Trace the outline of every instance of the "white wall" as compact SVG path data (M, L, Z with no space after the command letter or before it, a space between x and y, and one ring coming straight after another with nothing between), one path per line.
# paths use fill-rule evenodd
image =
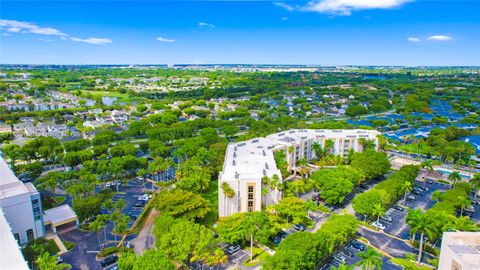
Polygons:
M12 234L18 233L20 238L20 244L24 244L28 242L27 233L25 232L29 229L32 229L34 234L34 238L43 236L43 230L40 230L37 225L37 229L35 225L30 194L26 193L15 196L6 198L5 198L0 201L0 205L5 213L5 216L10 225L12 229Z

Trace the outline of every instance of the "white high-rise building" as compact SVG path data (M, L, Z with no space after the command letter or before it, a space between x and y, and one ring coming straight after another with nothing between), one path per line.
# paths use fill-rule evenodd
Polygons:
M371 140L378 150L378 138L379 132L374 130L321 130L303 129L301 130L291 130L269 135L265 138L257 138L237 143L230 143L227 147L223 169L219 176L219 191L218 204L220 217L228 216L238 212L260 211L263 205L269 205L276 204L281 198L281 192L268 183L262 183L262 178L266 177L270 179L278 177L278 181L282 182L282 176L274 158L274 151L284 151L288 171L294 171L298 161L302 159L309 161L316 158L312 145L317 142L324 150L328 144L330 153L346 157L350 151L363 151L362 140ZM233 192L224 194L224 187L227 183ZM267 192L266 196L262 196L262 188Z
M19 180L8 166L2 157L0 157L0 207L1 207L6 219L10 225L13 234L19 245L23 245L34 239L45 236L45 231L42 210L41 199L40 195L32 183L24 183Z

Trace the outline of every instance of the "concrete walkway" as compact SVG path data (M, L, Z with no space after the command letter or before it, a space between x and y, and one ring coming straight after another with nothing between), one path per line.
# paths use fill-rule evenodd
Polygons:
M63 254L67 252L68 252L67 248L66 248L61 240L58 236L59 235L52 235L51 240L52 238L60 250L58 254L59 255Z

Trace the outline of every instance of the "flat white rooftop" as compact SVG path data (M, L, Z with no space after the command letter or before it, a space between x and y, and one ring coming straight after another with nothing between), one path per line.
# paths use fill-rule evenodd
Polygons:
M265 175L271 177L275 174L281 176L278 169L277 169L272 150L278 144L272 140L264 138L257 138L237 143L229 144L227 148L223 171L221 177L222 181L232 181L236 179L261 178Z
M309 139L320 138L360 138L373 139L381 133L375 130L349 129L336 130L316 129L294 129L286 131L273 134L267 136L267 138L275 140L279 140L288 143L298 143L305 140Z
M227 147L223 168L220 177L220 181L233 181L236 179L259 179L266 175L271 178L275 173L281 178L280 172L276 166L273 153L273 149L285 148L289 146L309 139L313 139L325 137L326 139L343 138L359 138L374 139L380 132L373 130L363 130L359 129L347 130L326 130L304 129L295 129L269 135L265 138L261 137L237 143L230 143Z
M44 211L44 223L47 224L52 224L53 226L57 226L70 222L74 221L78 219L76 214L75 213L71 208L69 205L66 204L50 209Z
M10 168L2 157L0 157L0 199L2 199L26 193L29 193L29 191L25 184L18 179L14 174Z
M446 248L443 242L445 242L449 249L451 249L461 260L460 262L467 269L480 269L480 232L443 232L442 248Z

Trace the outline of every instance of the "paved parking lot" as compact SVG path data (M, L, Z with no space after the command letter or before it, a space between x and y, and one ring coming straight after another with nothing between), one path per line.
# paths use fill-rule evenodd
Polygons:
M100 250L96 233L90 232L86 232L78 230L76 230L60 235L60 238L66 240L76 243L77 246L71 251L63 255L65 262L71 264L73 268L71 269L102 269L99 262L95 261L95 256ZM127 186L119 188L120 193L117 193L111 200L115 202L122 198L126 204L126 206L122 213L134 217L138 217L142 211L144 207L135 207L138 197L144 194L144 189L143 184L137 181L131 181ZM106 230L106 238L109 246L114 245L120 238L120 236L115 237L112 233L114 224L108 220ZM127 242L135 238L136 234L132 234L126 236L125 241ZM145 186L146 189L151 188L151 182ZM133 225L133 218L129 225ZM110 266L105 269L109 269L113 266ZM102 242L104 237L102 232Z
M405 223L405 218L408 212L406 208L403 212L390 208L385 214L393 218L393 222L390 223L385 221L380 222L386 226L385 232L389 234L394 235L403 239L408 240L410 236L409 233L409 226ZM405 204L408 208L413 209L419 209L426 210L432 207L436 203L432 199L432 193L437 190L443 191L449 188L445 185L440 183L426 184L422 182L415 182L415 185L428 188L428 191L423 192L421 196L415 195L415 201L407 201ZM402 202L398 203L403 206Z
M349 257L348 255L344 255L342 256L346 259L345 264L347 265L351 265L355 266L360 260L358 254L362 252L362 251L355 249L351 247L347 244L347 246L345 247L340 251L334 254L337 254L343 252L341 251L347 250L351 251L353 253L353 257ZM402 268L398 266L391 263L387 257L383 257L382 262L382 270L398 270L402 269ZM333 261L333 257L332 255L332 259Z

